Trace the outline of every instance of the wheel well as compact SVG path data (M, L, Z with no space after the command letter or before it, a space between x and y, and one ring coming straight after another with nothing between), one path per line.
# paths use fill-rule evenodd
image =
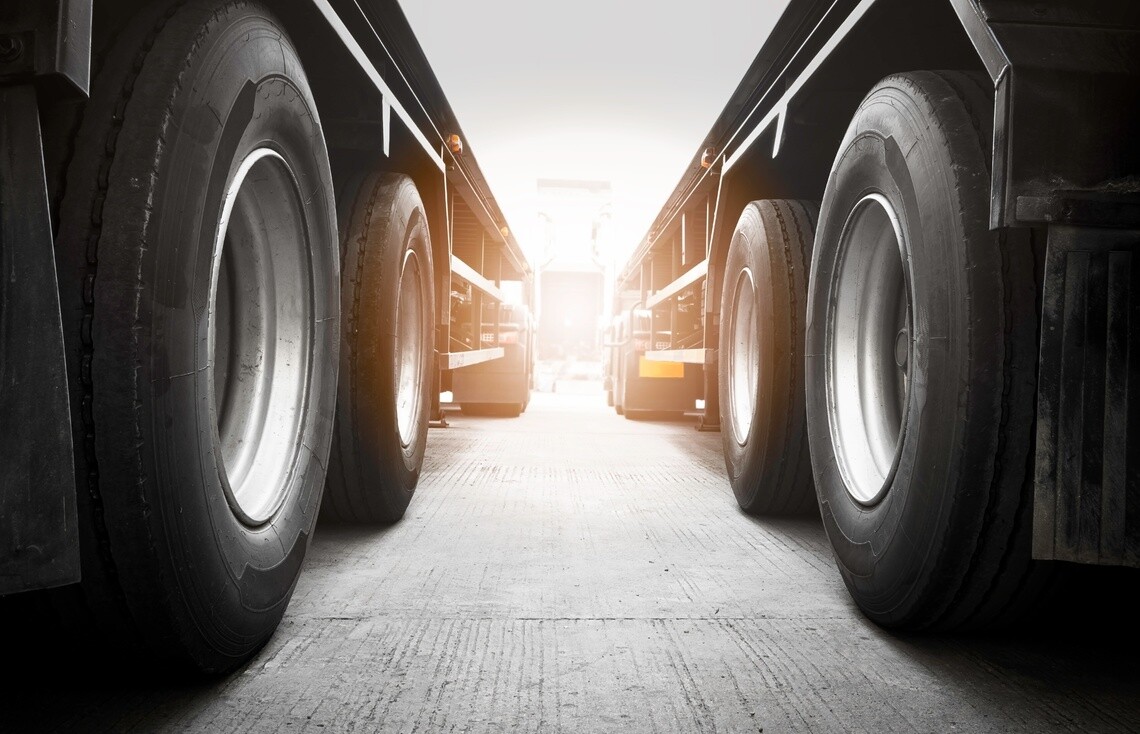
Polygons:
M437 309L447 301L441 293L442 275L448 272L450 258L446 211L444 176L402 119L393 110L390 115L388 155L384 153L383 97L326 21L311 3L288 3L274 9L297 48L316 101L329 152L337 201L346 195L346 189L356 185L363 173L380 170L406 174L413 179L423 201L428 220L435 277ZM422 110L408 109L412 117L423 116Z
M819 200L840 142L858 105L875 84L891 74L924 69L950 69L986 72L983 65L949 2L915 4L907 0L882 0L874 5L837 47L793 99L786 116L778 153L773 157L774 129L741 160L750 170L747 177L758 198L799 198Z
M722 196L724 223L713 246L713 263L722 262L739 213L749 201L767 198L821 200L834 157L857 106L878 81L892 74L921 69L954 69L984 72L984 66L949 2L915 3L910 0L881 0L873 6L816 71L790 103L783 123L782 138L775 156L777 124L770 125L726 175Z

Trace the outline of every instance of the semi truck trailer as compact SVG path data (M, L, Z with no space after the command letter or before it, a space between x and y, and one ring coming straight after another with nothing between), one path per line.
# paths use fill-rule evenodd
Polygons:
M649 352L667 350L672 346L672 333L670 329L651 331L652 311L636 305L623 310L614 317L606 333L604 366L605 370L604 386L607 392L607 404L614 407L616 413L630 420L668 415L678 417L696 408L698 399L703 398L703 365L659 359L650 360L645 356Z
M1066 563L1140 566L1140 401L1137 396L1140 264L1140 9L1133 1L1027 2L1016 0L791 0L618 279L618 293L633 291L649 315L648 333L670 333L670 344L645 351L645 359L704 365L704 427L720 428L729 481L741 508L758 516L818 509L844 583L865 615L884 626L911 629L979 628L1002 624L1030 605ZM697 303L700 318L682 318Z
M479 337L482 348L500 348L504 350L503 358L482 363L454 373L451 377L452 402L458 404L465 414L516 417L526 410L530 400L534 374L535 327L530 312L524 305L515 303L495 303L484 307Z
M488 186L428 62L395 0L294 0L270 3L241 0L10 0L0 7L0 454L0 596L32 592L84 634L190 668L222 672L249 658L276 628L296 583L319 512L353 522L394 522L406 511L421 469L429 420L439 416L439 388L452 372L504 357L504 347L452 339L452 330L473 330L450 312L456 293L500 301L499 279L531 282L531 270Z

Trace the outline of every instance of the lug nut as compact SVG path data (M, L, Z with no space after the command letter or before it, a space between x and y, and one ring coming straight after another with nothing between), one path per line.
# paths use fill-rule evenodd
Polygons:
M904 328L897 333L894 348L894 357L897 366L905 371L907 367L909 354L909 335L908 330Z

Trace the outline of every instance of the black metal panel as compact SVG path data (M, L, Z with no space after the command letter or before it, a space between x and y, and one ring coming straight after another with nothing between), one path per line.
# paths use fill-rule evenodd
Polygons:
M1140 230L1055 226L1050 229L1045 279L1040 368L1033 549L1034 557L1089 563L1140 566Z
M34 80L43 85L65 88L86 95L89 88L91 53L92 0L6 0L0 7L0 82L19 83Z
M75 582L80 578L72 447L61 319L36 97L33 86L0 88L0 418L0 595Z
M1110 192L1137 191L1140 171L1140 139L1134 134L1140 125L1140 4L1132 0L1103 0L1094 4L1080 0L1055 0L1050 3L986 0L980 4L987 22L1010 63L1010 74L1000 83L991 225L1006 226L1044 221L1030 217L1040 208L1025 201L1048 197L1060 190Z

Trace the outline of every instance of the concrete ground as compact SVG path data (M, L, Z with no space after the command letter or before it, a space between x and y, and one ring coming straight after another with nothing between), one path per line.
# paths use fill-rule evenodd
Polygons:
M59 676L35 682L0 706L0 730L524 732L846 732L945 732L1140 731L1140 680L1131 623L1118 622L1089 634L1080 622L1016 636L981 638L903 636L886 632L865 621L848 598L817 519L761 521L738 512L724 476L718 433L696 433L691 422L630 422L617 416L596 396L536 394L529 411L517 420L452 416L450 428L430 431L427 462L414 503L402 523L383 529L321 526L285 621L267 647L247 667L221 680L189 682L68 675L69 661L60 660Z

